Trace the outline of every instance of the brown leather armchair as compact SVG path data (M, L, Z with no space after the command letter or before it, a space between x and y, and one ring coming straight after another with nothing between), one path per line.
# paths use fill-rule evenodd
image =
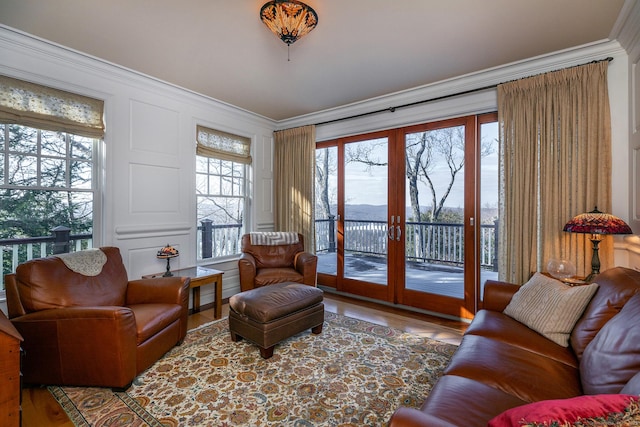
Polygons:
M297 282L316 287L317 256L304 251L304 245L303 236L298 233L298 242L290 244L281 244L257 245L252 243L250 234L243 235L241 241L241 256L238 262L241 287L241 291L246 291L254 288L277 283L288 282Z
M20 264L14 273L5 276L8 317L24 338L23 347L24 353L22 369L24 383L127 388L134 378L150 366L175 345L184 339L187 329L189 278L177 277L129 280L118 247L104 247L99 250L77 252L73 259L82 261L82 257L89 257L89 261L73 264L58 256L36 259Z

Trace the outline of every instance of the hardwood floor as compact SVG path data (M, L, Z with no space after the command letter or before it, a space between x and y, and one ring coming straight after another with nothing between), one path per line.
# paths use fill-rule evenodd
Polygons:
M325 311L331 312L398 329L418 335L442 341L458 344L467 326L467 323L444 319L419 313L411 312L392 307L354 299L326 292L324 300ZM73 427L73 423L68 418L65 413L45 387L29 387L22 390L22 407L23 427ZM191 329L214 320L212 305L205 305L201 311L189 316L188 327ZM229 309L228 304L223 304L222 316L227 317Z

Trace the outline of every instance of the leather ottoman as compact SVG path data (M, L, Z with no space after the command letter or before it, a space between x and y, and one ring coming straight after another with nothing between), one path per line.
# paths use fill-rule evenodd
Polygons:
M229 327L232 341L236 342L244 338L258 345L262 357L266 359L271 357L276 344L298 333L310 328L314 334L321 334L324 318L323 291L315 287L293 282L286 282L266 286L235 294L230 298Z

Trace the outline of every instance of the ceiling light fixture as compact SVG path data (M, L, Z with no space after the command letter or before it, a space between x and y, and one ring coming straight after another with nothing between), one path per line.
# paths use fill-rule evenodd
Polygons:
M307 34L315 28L318 22L318 17L315 11L310 7L304 3L296 0L274 0L268 2L263 5L260 11L260 18L269 29L285 43L289 46Z

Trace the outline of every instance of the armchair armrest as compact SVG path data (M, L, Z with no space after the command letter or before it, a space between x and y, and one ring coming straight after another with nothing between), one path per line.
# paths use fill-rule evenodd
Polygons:
M488 280L485 283L484 287L483 308L489 310L502 312L506 308L514 294L515 294L520 287L520 285L500 281Z
M256 262L254 256L248 253L242 253L238 261L241 291L253 289L254 285L254 281L256 274Z
M18 292L15 273L11 273L4 276L5 282L6 299L8 315L9 319L26 314L26 312L21 302L19 293Z
M303 283L312 286L316 286L317 258L317 256L307 252L300 252L295 255L294 264L295 268L299 273L303 275Z
M125 387L136 374L136 325L133 311L124 307L102 306L100 307L75 307L51 309L31 313L12 319L12 323L25 339L22 346L24 351L23 363L24 383L49 384L87 385L111 387Z
M414 408L400 407L393 414L388 424L389 427L455 427L455 425Z
M183 305L188 309L188 305L190 278L174 276L172 277L161 277L146 279L129 280L125 297L125 305L152 303L163 303Z

